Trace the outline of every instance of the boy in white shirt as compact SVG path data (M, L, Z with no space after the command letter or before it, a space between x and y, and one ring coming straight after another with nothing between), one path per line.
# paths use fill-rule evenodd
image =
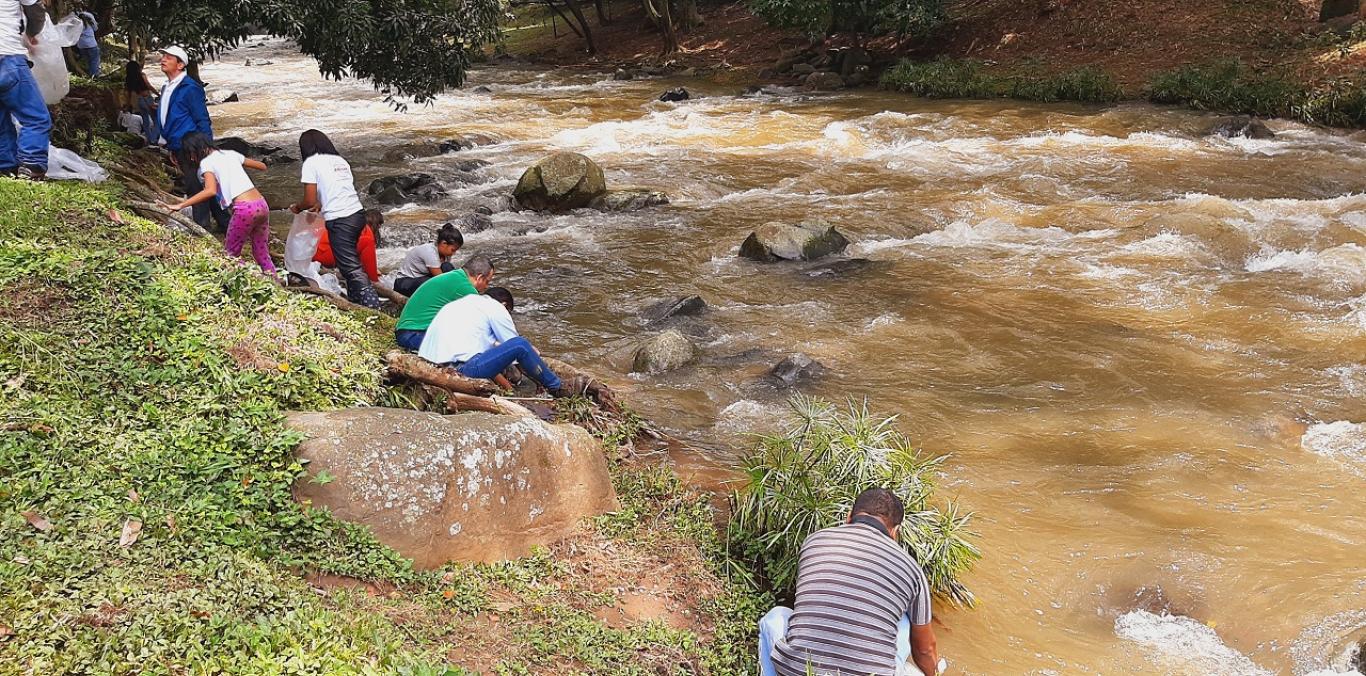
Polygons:
M419 351L420 357L437 364L452 364L461 375L474 378L492 379L513 363L519 364L522 371L556 397L572 394L564 389L561 380L545 363L529 341L519 336L510 314L514 304L512 294L503 287L491 287L483 295L475 294L462 297L445 305L437 314L423 338Z

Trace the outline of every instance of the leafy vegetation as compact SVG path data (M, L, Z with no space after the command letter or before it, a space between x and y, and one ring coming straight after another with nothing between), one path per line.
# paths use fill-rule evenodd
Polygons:
M342 0L324 3L296 0L178 0L174 2L150 2L142 0L92 0L93 10L107 23L148 48L180 43L193 53L212 53L240 44L254 29L293 39L304 53L317 58L322 74L336 79L348 75L370 80L385 97L410 97L421 104L447 88L461 85L472 54L478 53L481 45L496 41L500 4L495 0Z
M753 453L743 461L748 483L734 494L728 538L731 553L749 569L759 571L769 586L783 596L789 596L795 585L800 546L810 533L845 522L856 495L871 487L885 487L897 494L906 504L906 518L899 531L901 543L923 568L934 592L960 604L971 605L974 597L959 579L980 557L968 527L971 516L950 502L941 507L933 505L934 477L944 458L925 456L892 426L896 418L878 418L864 405L849 404L845 411L821 400L795 399L792 404L795 418L785 432L762 437Z
M1147 88L1147 97L1155 103L1176 104L1204 110L1296 119L1306 122L1338 126L1366 126L1366 79L1338 78L1308 89L1283 73L1254 71L1236 59L1184 66L1156 76Z
M144 220L119 215L117 188L0 179L0 587L0 673L386 673L462 675L466 666L503 674L533 673L554 664L580 673L658 673L694 663L715 674L752 671L752 628L766 600L721 575L720 546L707 497L685 489L669 471L614 468L621 507L567 542L516 561L420 571L361 529L295 503L289 489L303 470L291 454L297 438L283 426L283 412L398 400L380 383L380 359L392 328L384 318L352 316L309 298L286 294L256 273L223 257L216 242L174 235ZM688 627L648 618L612 623L602 619L631 589L667 567L691 614ZM305 575L341 575L342 585L313 580ZM611 440L631 431L613 428L602 433Z
M1092 103L1108 103L1121 99L1122 90L1112 77L1100 69L1088 66L1060 73L1048 73L1029 68L1006 74L991 72L983 62L970 59L941 58L930 62L903 61L885 73L882 79L882 86L932 98L992 98L1005 97L1044 102L1072 101Z
M946 16L942 0L750 0L749 5L760 16L773 25L799 30L813 37L821 37L838 32L851 32L861 34L886 34L893 33L903 36L927 37L944 23Z

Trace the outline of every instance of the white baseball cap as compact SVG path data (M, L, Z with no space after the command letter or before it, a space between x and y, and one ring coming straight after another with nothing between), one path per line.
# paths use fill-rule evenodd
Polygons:
M168 54L177 58L185 65L189 64L190 59L187 53L182 47L176 46L168 46L159 50L161 53Z

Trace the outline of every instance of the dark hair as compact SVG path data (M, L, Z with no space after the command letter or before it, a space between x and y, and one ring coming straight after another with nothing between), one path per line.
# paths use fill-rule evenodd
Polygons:
M314 155L321 154L340 155L331 141L323 132L315 129L309 129L301 134L299 141L300 157L305 160Z
M486 255L476 255L465 261L462 268L471 279L486 275L496 268Z
M855 500L851 510L851 514L857 514L861 513L882 518L890 527L898 527L904 519L905 515L903 502L892 492L883 488L871 488L860 493Z
M490 287L485 291L484 295L493 299L504 305L509 312L512 312L514 308L514 300L512 295L509 290L503 287Z
M197 172L200 162L216 149L207 135L199 132L192 132L185 135L181 141L182 148L191 165L188 170Z
M140 93L146 90L142 64L136 61L130 60L125 64L125 90L131 92Z
M449 244L454 245L457 249L463 246L464 242L464 238L462 234L454 224L448 222L441 227L437 234L437 244Z
M375 247L382 247L383 245L381 234L381 227L385 221L383 213L378 209L365 209L364 216L366 224L371 228L375 242Z

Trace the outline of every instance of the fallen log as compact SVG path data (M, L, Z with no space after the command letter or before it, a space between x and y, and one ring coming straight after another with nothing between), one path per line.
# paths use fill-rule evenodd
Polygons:
M405 306L409 298L390 288L380 284L372 284L373 287L377 294L393 303L399 307Z
M357 311L378 313L380 311L354 303L339 295L314 286L285 286L287 291L320 297L340 309L348 311Z
M158 205L149 202L130 200L125 203L137 214L152 221L174 226L174 228L191 235L203 237L209 237L209 232L192 220L177 212L171 212Z
M602 410L614 413L619 413L621 409L614 391L604 383L593 376L589 373L560 360L543 356L542 358L554 373L560 377L566 387L571 389L595 402Z
M490 380L469 378L431 363L412 353L400 350L392 350L385 356L389 372L417 382L433 386L449 392L480 397L486 397L499 391L497 385Z
M470 411L479 411L506 415L536 417L533 412L522 406L501 397L482 397L448 391L444 393L446 397L446 407L448 413L454 413Z

